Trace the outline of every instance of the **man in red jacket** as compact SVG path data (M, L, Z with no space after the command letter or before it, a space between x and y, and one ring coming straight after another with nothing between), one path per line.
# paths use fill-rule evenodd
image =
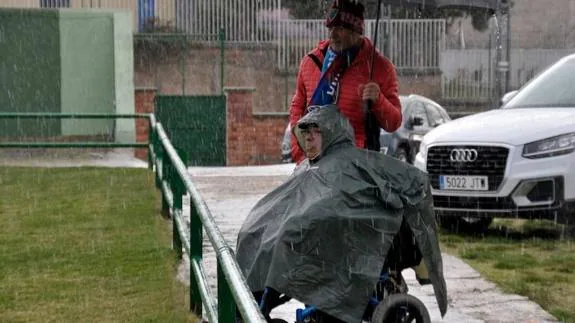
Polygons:
M364 28L364 7L359 1L349 0L334 0L326 19L326 25L329 29L329 39L320 41L316 48L302 59L297 77L296 90L290 106L290 123L293 130L300 118L305 114L308 107L314 105L336 104L340 110L349 120L354 129L357 147L366 147L365 101L372 101L372 110L379 126L388 132L392 132L398 129L402 121L401 109L398 93L398 83L396 71L392 63L377 51L374 59L373 74L370 81L371 61L373 46L369 39L363 36ZM297 163L301 162L305 157L294 136L292 134L291 151L293 160Z

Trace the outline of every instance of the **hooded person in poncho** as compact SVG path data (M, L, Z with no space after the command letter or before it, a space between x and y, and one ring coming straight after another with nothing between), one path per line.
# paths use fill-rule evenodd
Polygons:
M407 226L413 235L411 250L402 250L402 254L419 255L427 269L442 317L447 310L447 294L430 189L426 174L414 167L389 156L355 147L352 129L348 120L339 113L337 105L311 107L293 130L300 146L305 150L306 131L314 125L321 134L321 148L316 156L303 161L288 180L262 198L251 210L238 235L236 257L251 290L256 293L270 288L307 304L312 304L321 311L346 322L360 322L394 241L403 226ZM405 268L417 265L405 260Z

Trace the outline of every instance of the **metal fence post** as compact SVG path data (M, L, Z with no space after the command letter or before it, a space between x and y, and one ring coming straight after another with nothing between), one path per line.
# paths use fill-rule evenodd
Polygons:
M190 203L190 229L189 233L190 251L189 257L190 265L194 261L200 261L203 256L203 226L198 212L194 204ZM198 282L190 269L190 310L199 316L202 316L202 298L198 286Z
M217 284L218 306L218 319L222 322L235 322L236 310L236 305L228 281L227 281L223 272L221 269L220 261L218 258L217 271Z
M220 28L219 36L220 46L220 94L224 96L224 75L225 55L225 30L222 26L222 28Z
M180 45L181 64L182 86L182 95L186 96L186 74L187 70L186 63L187 65L188 45L188 38L187 36L183 36Z

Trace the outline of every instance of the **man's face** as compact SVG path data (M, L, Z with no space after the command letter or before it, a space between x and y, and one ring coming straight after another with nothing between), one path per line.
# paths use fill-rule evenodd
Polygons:
M337 52L347 49L354 46L358 44L359 35L353 31L343 27L339 26L329 27L330 45L331 49Z
M308 126L307 128L302 130L301 132L303 136L304 142L304 151L307 158L312 159L316 158L321 152L322 138L320 129L316 126Z

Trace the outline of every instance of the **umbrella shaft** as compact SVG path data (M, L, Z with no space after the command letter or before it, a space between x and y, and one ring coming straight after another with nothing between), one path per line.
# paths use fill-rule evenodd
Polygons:
M377 7L375 24L373 36L373 46L371 55L371 59L370 72L369 79L371 80L373 76L373 68L375 57L375 53L377 45L378 35L378 29L380 16L381 4L381 0L378 0Z

